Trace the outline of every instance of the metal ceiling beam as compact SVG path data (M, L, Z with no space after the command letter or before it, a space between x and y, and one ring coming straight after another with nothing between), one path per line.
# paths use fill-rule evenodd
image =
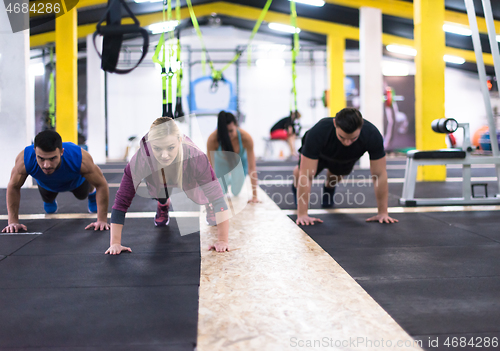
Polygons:
M397 0L325 0L327 3L351 8L370 7L379 8L383 14L398 17L409 19L413 20L413 4L408 2ZM460 25L469 26L467 14L462 13L449 10L445 10L445 22L455 23ZM76 6L78 10L97 6L103 6L107 4L107 0L80 0ZM486 33L488 32L485 19L482 17L477 17L477 20L480 33ZM60 0L41 0L36 3L59 3ZM500 21L496 20L495 23L496 32L500 34ZM41 14L30 12L30 17L40 16Z
M193 6L195 12L198 17L210 16L213 13L249 20L257 20L262 9L220 1L216 2ZM347 39L359 41L359 28L320 20L298 17L297 24L302 30L325 35L333 33L338 36L342 36ZM31 47L39 47L55 41L54 31L41 34L30 36L30 41ZM384 45L395 44L414 47L414 40L384 33L382 37L382 41ZM473 51L446 47L445 53L451 55L460 56L464 58L469 62L477 62ZM268 11L264 21L271 22L276 22L286 24L290 24L290 15L271 11ZM162 21L162 12L136 16L143 27ZM86 36L95 32L96 23L91 24L81 25L78 28L78 38L85 38ZM491 54L483 53L484 62L488 65L493 66L493 58ZM185 7L181 9L181 19L190 18L188 9ZM130 18L124 18L122 24L131 24L132 22ZM86 0L91 2L104 1L102 0ZM364 0L364 2L377 2L375 1ZM389 0L378 0L378 2L385 1Z
M94 7L102 7L106 5L108 1L106 0L79 0L76 6L77 9L84 9ZM52 10L54 4L60 4L62 0L40 0L33 3L33 1L30 5L36 4L35 8L40 9L47 9L46 4L52 4L51 8ZM45 15L45 13L29 12L30 17L37 17Z
M379 8L383 14L398 17L405 18L413 20L413 5L412 3L396 0L323 0L327 3L351 8L370 7ZM469 26L469 23L467 14L448 10L445 10L445 22L454 23L466 26ZM482 17L477 17L479 32L483 33L487 33L487 28L485 19ZM496 32L500 34L500 21L495 21Z
M247 6L234 4L222 1L219 1L206 4L192 6L198 18L216 13L242 19L257 21L262 9ZM349 39L355 40L359 40L359 31L357 27L347 26L330 22L299 17L297 21L298 26L304 30L325 35L335 31ZM54 42L54 32L41 33L30 37L32 47L42 46L50 42ZM137 18L143 27L162 21L162 11L144 15L138 15ZM277 22L285 24L290 24L290 15L269 11L265 17L265 21L270 22ZM78 37L82 38L94 32L96 23L79 25ZM181 8L181 19L185 19L190 17L187 7ZM124 18L122 24L131 24L132 22L130 18ZM91 0L94 1L102 1L100 0Z
M381 10L383 14L388 15L410 19L413 19L413 4L408 2L395 0L323 0L327 3L341 6L345 7L354 8L358 9L362 7L370 7L377 8Z

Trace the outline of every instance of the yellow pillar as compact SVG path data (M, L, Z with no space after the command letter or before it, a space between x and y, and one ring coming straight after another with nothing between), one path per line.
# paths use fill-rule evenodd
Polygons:
M344 87L344 63L345 41L344 37L333 33L327 35L327 61L330 84L329 99L329 113L331 117L335 116L337 112L346 106L345 92Z
M432 131L431 122L436 119L445 117L445 92L444 88L445 72L445 64L443 60L445 49L445 34L442 28L444 22L445 12L444 0L414 0L414 28L415 46L417 53L415 60L416 66L415 89L416 148L420 150L427 150L438 149L446 147L444 134L438 134ZM420 168L416 179L426 181L444 181L446 177L446 166L425 166Z
M63 141L77 143L78 123L78 112L77 105L78 101L77 94L77 10L74 8L67 13L56 18L56 32L55 30L56 43L56 130L61 136Z

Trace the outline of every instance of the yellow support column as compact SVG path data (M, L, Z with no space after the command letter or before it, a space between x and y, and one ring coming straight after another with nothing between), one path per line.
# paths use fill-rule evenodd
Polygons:
M56 41L56 131L61 135L63 142L69 142L78 143L78 136L77 81L77 10L74 8L67 13L56 18L56 29L55 33Z
M327 34L327 63L330 82L329 100L328 104L330 117L334 117L338 111L347 106L346 103L344 85L344 62L345 42L345 38L336 34Z
M416 148L420 150L427 150L438 149L446 147L444 134L438 134L432 131L431 122L435 119L445 117L445 92L444 88L445 74L445 64L443 60L445 49L445 35L442 27L444 22L445 12L444 0L414 0L414 27L415 47L418 53L415 59L416 67L415 87L416 139ZM446 177L446 166L425 166L420 168L416 179L426 181L444 181Z

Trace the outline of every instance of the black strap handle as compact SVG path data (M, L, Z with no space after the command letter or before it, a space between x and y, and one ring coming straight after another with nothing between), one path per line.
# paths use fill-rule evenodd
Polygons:
M120 74L126 74L138 67L147 54L149 46L149 32L140 27L140 23L137 19L124 0L109 0L107 9L96 26L96 31L93 35L93 40L94 46L98 54L102 61L101 68L105 71ZM130 34L142 34L143 44L142 55L136 65L128 69L118 69L116 68L123 39L123 35ZM135 24L125 25L121 25L121 6L123 6ZM103 51L101 54L97 48L96 39L97 35L103 36ZM108 24L105 26L101 26L105 19Z

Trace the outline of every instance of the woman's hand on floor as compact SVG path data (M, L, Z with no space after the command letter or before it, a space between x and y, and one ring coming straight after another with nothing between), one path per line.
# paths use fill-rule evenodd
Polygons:
M217 241L216 243L210 246L209 250L210 250L214 249L215 251L220 252L230 251L229 248L228 242L222 241Z
M258 198L256 197L254 197L247 202L249 203L262 203L262 201L258 200Z
M114 244L110 246L105 253L106 254L114 255L118 255L122 252L125 251L132 252L131 248L123 246L120 244Z

